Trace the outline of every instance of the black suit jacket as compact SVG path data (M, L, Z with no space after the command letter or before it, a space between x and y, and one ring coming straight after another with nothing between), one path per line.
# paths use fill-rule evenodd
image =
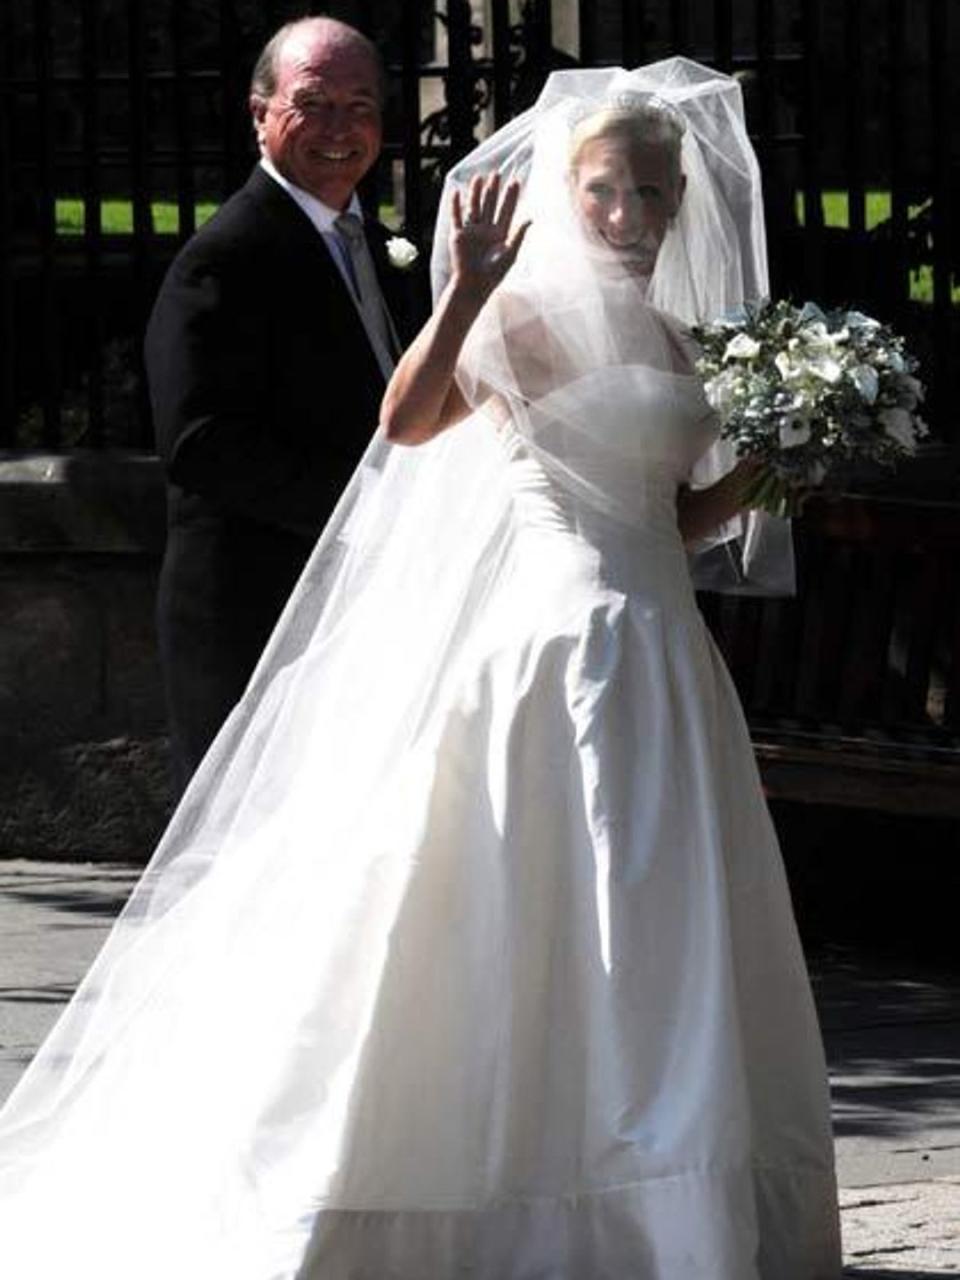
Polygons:
M320 531L376 427L384 381L356 308L321 236L292 198L258 165L248 181L180 251L163 282L146 333L145 354L157 445L169 473L168 540L158 604L160 641L176 751L189 757L180 770L189 773L243 687ZM385 298L404 341L417 325L415 290L423 282L386 264L386 229L368 222L365 229Z

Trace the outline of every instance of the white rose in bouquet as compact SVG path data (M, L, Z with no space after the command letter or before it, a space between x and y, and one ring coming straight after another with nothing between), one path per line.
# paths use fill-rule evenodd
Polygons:
M738 314L692 329L702 351L696 366L704 378L706 398L722 422L722 436L732 441L739 456L754 458L763 464L747 497L752 504L782 515L797 512L807 491L823 483L841 464L862 460L890 466L913 453L928 429L915 410L925 395L922 383L914 376L918 362L906 352L902 339L879 322L856 311L826 313L810 302L799 308L783 301L748 307Z

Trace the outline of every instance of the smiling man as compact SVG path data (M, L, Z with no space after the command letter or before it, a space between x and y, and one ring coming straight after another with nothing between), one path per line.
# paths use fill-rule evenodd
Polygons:
M339 212L348 206L356 186L379 155L381 143L381 69L375 49L360 33L332 20L323 18L296 23L282 30L270 41L257 63L251 84L251 107L260 148L269 165L292 184Z
M385 228L363 218L355 187L376 161L381 148L382 68L375 48L359 31L329 18L309 18L283 26L266 45L253 71L249 103L261 158L248 181L184 247L167 273L147 328L145 355L158 448L168 470L168 537L158 600L158 626L175 764L181 785L186 782L241 694L315 540L376 427L379 402L401 340L417 326L411 278L387 265Z

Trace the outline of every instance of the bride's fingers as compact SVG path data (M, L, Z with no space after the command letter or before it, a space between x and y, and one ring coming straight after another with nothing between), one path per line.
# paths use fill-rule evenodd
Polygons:
M482 196L480 216L485 223L495 223L495 216L500 190L500 174L495 171L486 181Z
M511 179L505 190L502 202L495 223L498 232L506 238L509 231L512 218L516 208L520 192L520 183L515 179Z
M462 229L463 223L463 215L460 189L454 189L451 204L451 216L454 229L458 231Z
M484 179L479 175L475 175L470 184L468 195L467 212L466 221L472 223L479 222L481 215L481 204L483 195Z
M529 220L521 224L507 242L505 246L505 254L510 264L515 260L523 241L530 226L531 222Z

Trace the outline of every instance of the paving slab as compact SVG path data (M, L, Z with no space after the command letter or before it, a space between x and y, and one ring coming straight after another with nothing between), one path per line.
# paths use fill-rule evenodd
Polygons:
M0 862L0 1104L5 1099L57 1017L104 941L111 924L138 878L139 869L125 865L45 863L16 860Z
M865 956L851 949L821 948L809 958L830 1069L847 1279L852 1280L931 1280L960 1275L960 971L925 969L907 961ZM53 863L0 860L0 1103L5 1099L95 955L138 876L138 868L124 865Z
M907 1276L922 1277L960 1274L960 1179L947 1179L930 1183L888 1184L873 1188L840 1189L845 1259L850 1277L885 1276L887 1280Z
M829 1066L840 1183L847 1188L960 1176L960 970L932 969L900 959L872 956L848 949L827 948L809 957Z

